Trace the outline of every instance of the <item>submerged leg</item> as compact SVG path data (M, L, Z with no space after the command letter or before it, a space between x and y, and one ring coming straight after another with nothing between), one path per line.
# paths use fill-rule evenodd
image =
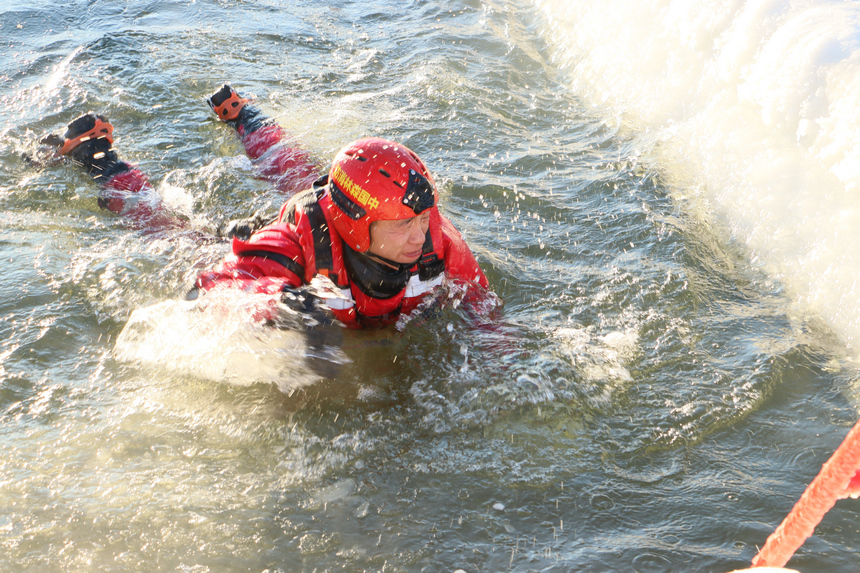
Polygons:
M147 176L137 168L119 158L113 146L113 127L105 117L91 112L72 120L63 137L51 136L43 139L43 143L56 146L59 155L68 157L74 162L82 166L101 186L98 202L101 207L125 217L137 226L157 228L186 226L186 222L166 210L151 185Z
M226 84L206 100L220 119L235 129L242 142L247 154L254 164L260 177L271 182L281 191L290 194L309 188L319 176L319 170L306 151L291 144L290 137L282 127L266 116L246 99L242 98L231 86Z

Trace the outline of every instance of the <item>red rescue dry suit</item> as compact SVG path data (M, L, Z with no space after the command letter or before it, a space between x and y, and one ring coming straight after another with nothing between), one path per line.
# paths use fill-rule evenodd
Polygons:
M233 238L232 251L215 270L201 274L195 282L195 289L202 291L225 288L237 288L250 292L276 295L285 289L310 283L317 274L328 276L341 291L341 297L325 300L337 318L349 327L383 326L394 322L399 315L413 311L423 299L446 279L481 287L467 291L466 301L476 300L488 285L488 281L459 233L434 205L428 209L430 219L421 257L415 264L393 268L356 251L343 241L335 228L347 219L334 220L330 185L324 177L311 188L296 195L283 206L276 221L255 232L246 242ZM61 150L83 165L103 186L99 201L102 207L122 215L138 226L151 229L185 227L185 222L171 215L158 200L144 173L118 158L112 147L111 126L100 116L89 114L72 123L66 135L69 151ZM242 106L234 119L228 121L237 131L260 176L270 180L287 194L306 186L316 171L306 152L284 144L288 138L282 129L269 121L251 106ZM363 240L367 241L367 228L365 224ZM412 197L403 196L405 205ZM392 175L380 170L387 179ZM414 156L421 168L427 168ZM349 201L342 194L340 201Z
M233 239L232 254L227 256L216 270L201 274L194 286L204 291L221 288L239 288L251 292L275 294L285 287L297 287L308 283L318 274L327 275L340 289L343 297L325 300L337 319L352 328L383 326L394 322L400 314L411 312L425 297L446 279L470 283L486 290L488 282L468 247L452 224L433 207L422 255L417 263L407 268L391 269L353 250L341 240L330 220L329 210L331 203L327 178L322 178L311 189L297 195L283 206L276 221L254 233L248 241Z

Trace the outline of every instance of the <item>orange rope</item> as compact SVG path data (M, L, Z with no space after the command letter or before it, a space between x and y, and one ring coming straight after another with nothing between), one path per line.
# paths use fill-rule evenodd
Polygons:
M787 563L794 553L812 533L825 514L832 508L837 500L845 496L849 484L855 485L855 478L860 468L860 422L858 422L847 435L844 441L824 465L818 475L807 488L792 510L780 525L770 536L761 550L752 561L753 567L782 567Z

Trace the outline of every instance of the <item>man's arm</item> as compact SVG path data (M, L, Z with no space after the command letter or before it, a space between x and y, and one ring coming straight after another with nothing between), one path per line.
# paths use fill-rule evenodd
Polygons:
M215 270L202 273L197 279L194 286L195 291L206 291L223 288L238 288L244 291L265 294L275 294L281 292L286 288L299 287L304 284L305 270L305 259L299 235L292 226L286 223L274 223L261 229L245 240L233 238L232 251Z

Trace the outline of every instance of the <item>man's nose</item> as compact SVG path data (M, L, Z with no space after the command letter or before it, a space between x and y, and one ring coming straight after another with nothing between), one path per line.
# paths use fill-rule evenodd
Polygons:
M425 237L425 233L421 225L414 225L410 232L409 239L410 244L423 244Z

